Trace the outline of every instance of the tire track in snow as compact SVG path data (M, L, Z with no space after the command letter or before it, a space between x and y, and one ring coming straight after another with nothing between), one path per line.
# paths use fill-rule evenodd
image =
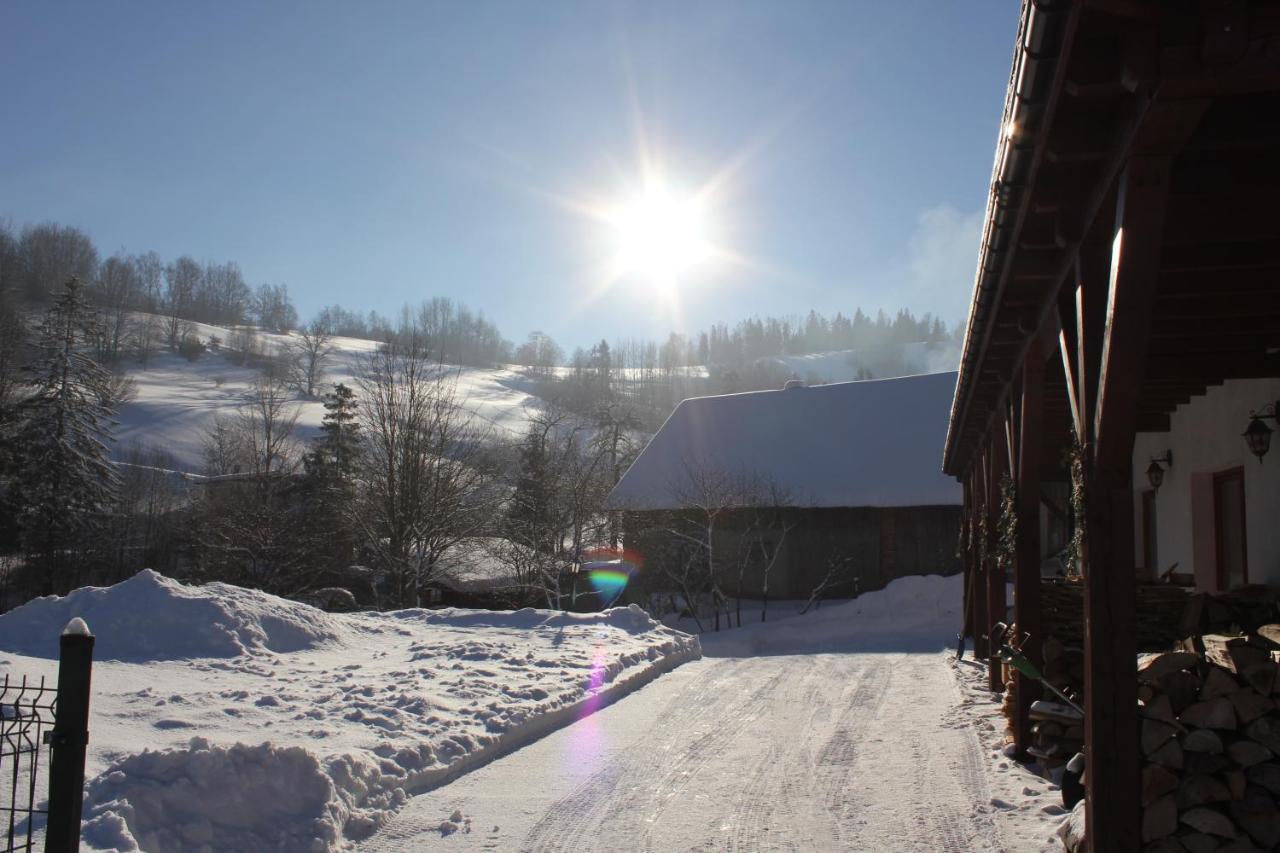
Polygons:
M833 824L834 837L843 842L850 830L867 821L863 815L874 807L861 803L860 789L863 782L854 775L862 754L861 743L865 730L872 725L888 691L891 673L891 664L878 655L845 701L843 711L837 719L836 729L821 748L815 761L815 780L820 788L818 794ZM847 849L856 849L842 844Z
M990 810L989 790L974 732L949 725L947 717L959 699L953 680L941 680L942 657L930 655L910 655L897 658L886 678L889 694L898 699L866 729L867 747L876 754L875 775L860 787L851 787L844 815L857 818L840 827L852 834L840 836L842 848L962 853L1003 849ZM939 685L944 689L921 689L920 685Z
M728 848L733 851L782 850L802 850L800 834L812 835L816 829L811 819L802 826L779 826L787 816L794 817L796 809L813 800L814 758L808 748L797 748L793 741L783 746L773 743L760 761L754 765L735 805L730 824L734 829ZM830 704L821 700L823 691L837 677L848 675L829 658L818 657L808 666L801 691L774 706L782 715L770 720L770 731L792 733L802 739L811 737L830 716ZM855 688L866 676L866 668L856 670Z
M633 837L646 839L636 847L647 847L653 824L696 773L714 754L713 747L733 737L753 719L751 712L761 698L774 688L782 673L744 693L733 689L745 662L736 659L719 665L708 679L691 692L680 695L656 717L650 730L664 735L658 744L649 739L633 744L552 806L526 837L521 850L565 850L592 849L598 828L608 825L612 834L620 831L620 827L630 823ZM705 726L705 732L689 742L689 733Z

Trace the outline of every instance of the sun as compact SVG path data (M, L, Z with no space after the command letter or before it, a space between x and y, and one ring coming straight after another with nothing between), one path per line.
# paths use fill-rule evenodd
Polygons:
M618 206L608 218L615 232L616 246L615 264L620 275L641 277L656 285L670 287L707 259L711 252L704 207L696 197L682 197L663 187L651 185L641 194L627 203Z

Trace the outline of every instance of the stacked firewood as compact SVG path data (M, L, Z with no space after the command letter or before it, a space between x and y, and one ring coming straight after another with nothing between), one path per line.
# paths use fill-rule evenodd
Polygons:
M1032 727L1032 742L1028 750L1046 769L1062 765L1083 748L1083 718L1069 707L1057 701L1046 690L1046 701L1035 703L1031 711ZM1066 647L1055 637L1048 637L1042 645L1041 652L1044 662L1042 670L1046 681L1072 697L1079 698L1083 684L1083 652L1078 648Z
M1140 745L1144 760L1142 790L1144 850L1161 852L1280 849L1280 679L1276 679L1280 658L1280 625L1268 625L1246 636L1207 635L1185 642L1185 650L1145 655L1139 660Z

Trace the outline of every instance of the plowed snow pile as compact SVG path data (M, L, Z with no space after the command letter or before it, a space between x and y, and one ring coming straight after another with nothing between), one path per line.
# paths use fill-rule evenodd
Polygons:
M69 619L82 616L96 636L85 839L92 848L130 850L333 850L367 835L410 795L441 784L493 757L528 742L702 653L697 639L654 622L639 608L618 608L598 614L565 614L548 611L407 610L389 613L328 614L298 603L223 584L187 586L149 571L113 587L81 589L63 598L41 598L0 617L0 674L55 676L57 635Z
M128 580L108 588L85 587L62 597L38 598L0 617L0 649L42 657L58 656L58 636L49 626L64 625L73 617L82 617L96 634L95 659L139 662L201 657L226 658L266 651L283 652L299 651L337 640L343 630L334 618L314 608L219 582L192 588L147 569Z

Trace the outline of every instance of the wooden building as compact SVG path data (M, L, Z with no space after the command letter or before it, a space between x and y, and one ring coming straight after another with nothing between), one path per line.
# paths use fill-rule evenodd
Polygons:
M1004 477L1015 486L1014 612L1034 661L1039 656L1041 535L1041 497L1046 480L1065 481L1063 459L1076 445L1074 480L1085 535L1079 561L1084 583L1085 730L1089 840L1093 851L1141 850L1134 600L1138 583L1177 563L1207 589L1254 580L1280 581L1280 549L1274 538L1280 499L1280 459L1257 466L1242 431L1260 448L1269 421L1250 419L1249 410L1273 417L1280 362L1280 2L1209 0L1038 0L1024 3L997 149L970 318L942 464L964 487L966 529L993 535ZM978 655L986 657L988 627L1006 613L1004 574L972 535L965 553L968 602ZM1036 684L1021 678L1017 689L1019 746L1026 746ZM1171 491L1155 490L1147 474L1156 458ZM998 665L992 661L991 686L999 690Z
M697 562L711 552L718 572L730 579L728 591L748 598L787 598L807 598L819 586L830 597L852 597L905 575L956 572L961 490L935 464L947 430L947 413L957 374L946 373L805 387L794 379L786 389L687 399L680 404L618 483L609 498L609 508L623 512L624 541L644 560L643 580L651 589L673 574L671 568Z

